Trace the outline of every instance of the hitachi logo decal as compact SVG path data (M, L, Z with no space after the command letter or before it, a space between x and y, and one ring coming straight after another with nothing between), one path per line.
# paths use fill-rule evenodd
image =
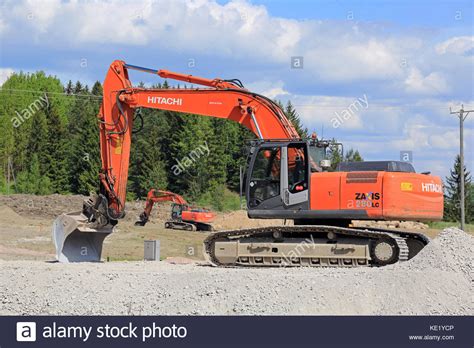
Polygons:
M422 183L422 192L432 192L441 193L443 192L442 185L438 184L430 183Z
M182 105L182 98L174 98L156 97L148 96L147 102L150 103L154 104L171 105Z

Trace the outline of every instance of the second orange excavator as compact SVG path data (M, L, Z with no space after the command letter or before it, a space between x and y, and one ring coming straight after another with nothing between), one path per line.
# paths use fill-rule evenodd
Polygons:
M170 201L172 202L171 214L171 218L165 222L165 228L192 231L212 231L213 229L211 224L215 218L215 213L207 209L198 207L190 206L187 202L181 195L168 191L152 189L148 192L144 211L139 215L139 220L135 222L135 226L144 226L149 220L152 209L155 203Z

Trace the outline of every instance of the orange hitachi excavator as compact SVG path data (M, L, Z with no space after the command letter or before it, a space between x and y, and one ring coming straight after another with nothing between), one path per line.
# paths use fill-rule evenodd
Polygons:
M343 171L328 172L326 155L327 142L315 138L302 140L279 106L267 97L248 91L239 80L208 79L161 70L156 70L129 65L122 61L113 61L107 73L103 88L103 99L99 114L101 159L98 194L85 201L81 212L60 215L53 224L53 234L58 261L99 261L104 238L114 231L114 227L124 215L132 129L135 110L140 107L152 108L226 119L238 122L253 132L258 138L250 143L244 186L249 218L294 219L294 226L281 226L217 232L211 234L204 242L205 257L214 265L235 266L348 266L384 265L407 260L414 256L429 242L422 234L408 231L350 227L351 220L441 220L443 212L443 195L440 177L415 173L410 164L393 161L364 162L361 166L346 164ZM152 89L132 87L128 72L132 69L159 75L159 77L189 82L202 88Z
M155 203L159 202L172 201L171 218L165 222L165 228L193 231L212 231L213 229L211 224L215 218L215 214L208 209L190 206L181 195L168 191L152 189L147 194L144 211L139 215L139 220L135 222L135 226L144 226L148 221L153 207Z

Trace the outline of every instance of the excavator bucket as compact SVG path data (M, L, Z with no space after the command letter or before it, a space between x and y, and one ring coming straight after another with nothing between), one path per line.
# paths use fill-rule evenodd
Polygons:
M74 213L62 214L54 221L52 228L52 235L56 250L56 257L59 262L67 263L72 262L99 262L101 259L102 246L105 238L114 231L114 227L110 225L97 229L92 227L86 216L81 212L72 212Z

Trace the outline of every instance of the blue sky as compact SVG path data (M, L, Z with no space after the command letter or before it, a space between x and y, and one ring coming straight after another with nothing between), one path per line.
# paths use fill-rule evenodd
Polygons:
M346 148L356 147L367 160L385 159L399 159L400 151L413 151L414 165L418 171L430 171L443 176L447 175L459 146L458 129L455 117L449 114L449 107L458 108L462 102L466 108L474 108L473 83L474 46L472 1L302 1L257 1L166 0L89 2L52 0L48 1L0 1L0 83L14 71L30 71L43 70L64 80L80 80L89 84L103 79L108 65L115 59L122 59L132 64L160 68L209 77L240 78L249 89L284 101L291 100L308 128L345 142ZM473 170L474 113L466 122L466 165ZM134 72L132 79L149 83L158 82L159 78ZM303 57L303 68L294 70L291 66L291 57Z

